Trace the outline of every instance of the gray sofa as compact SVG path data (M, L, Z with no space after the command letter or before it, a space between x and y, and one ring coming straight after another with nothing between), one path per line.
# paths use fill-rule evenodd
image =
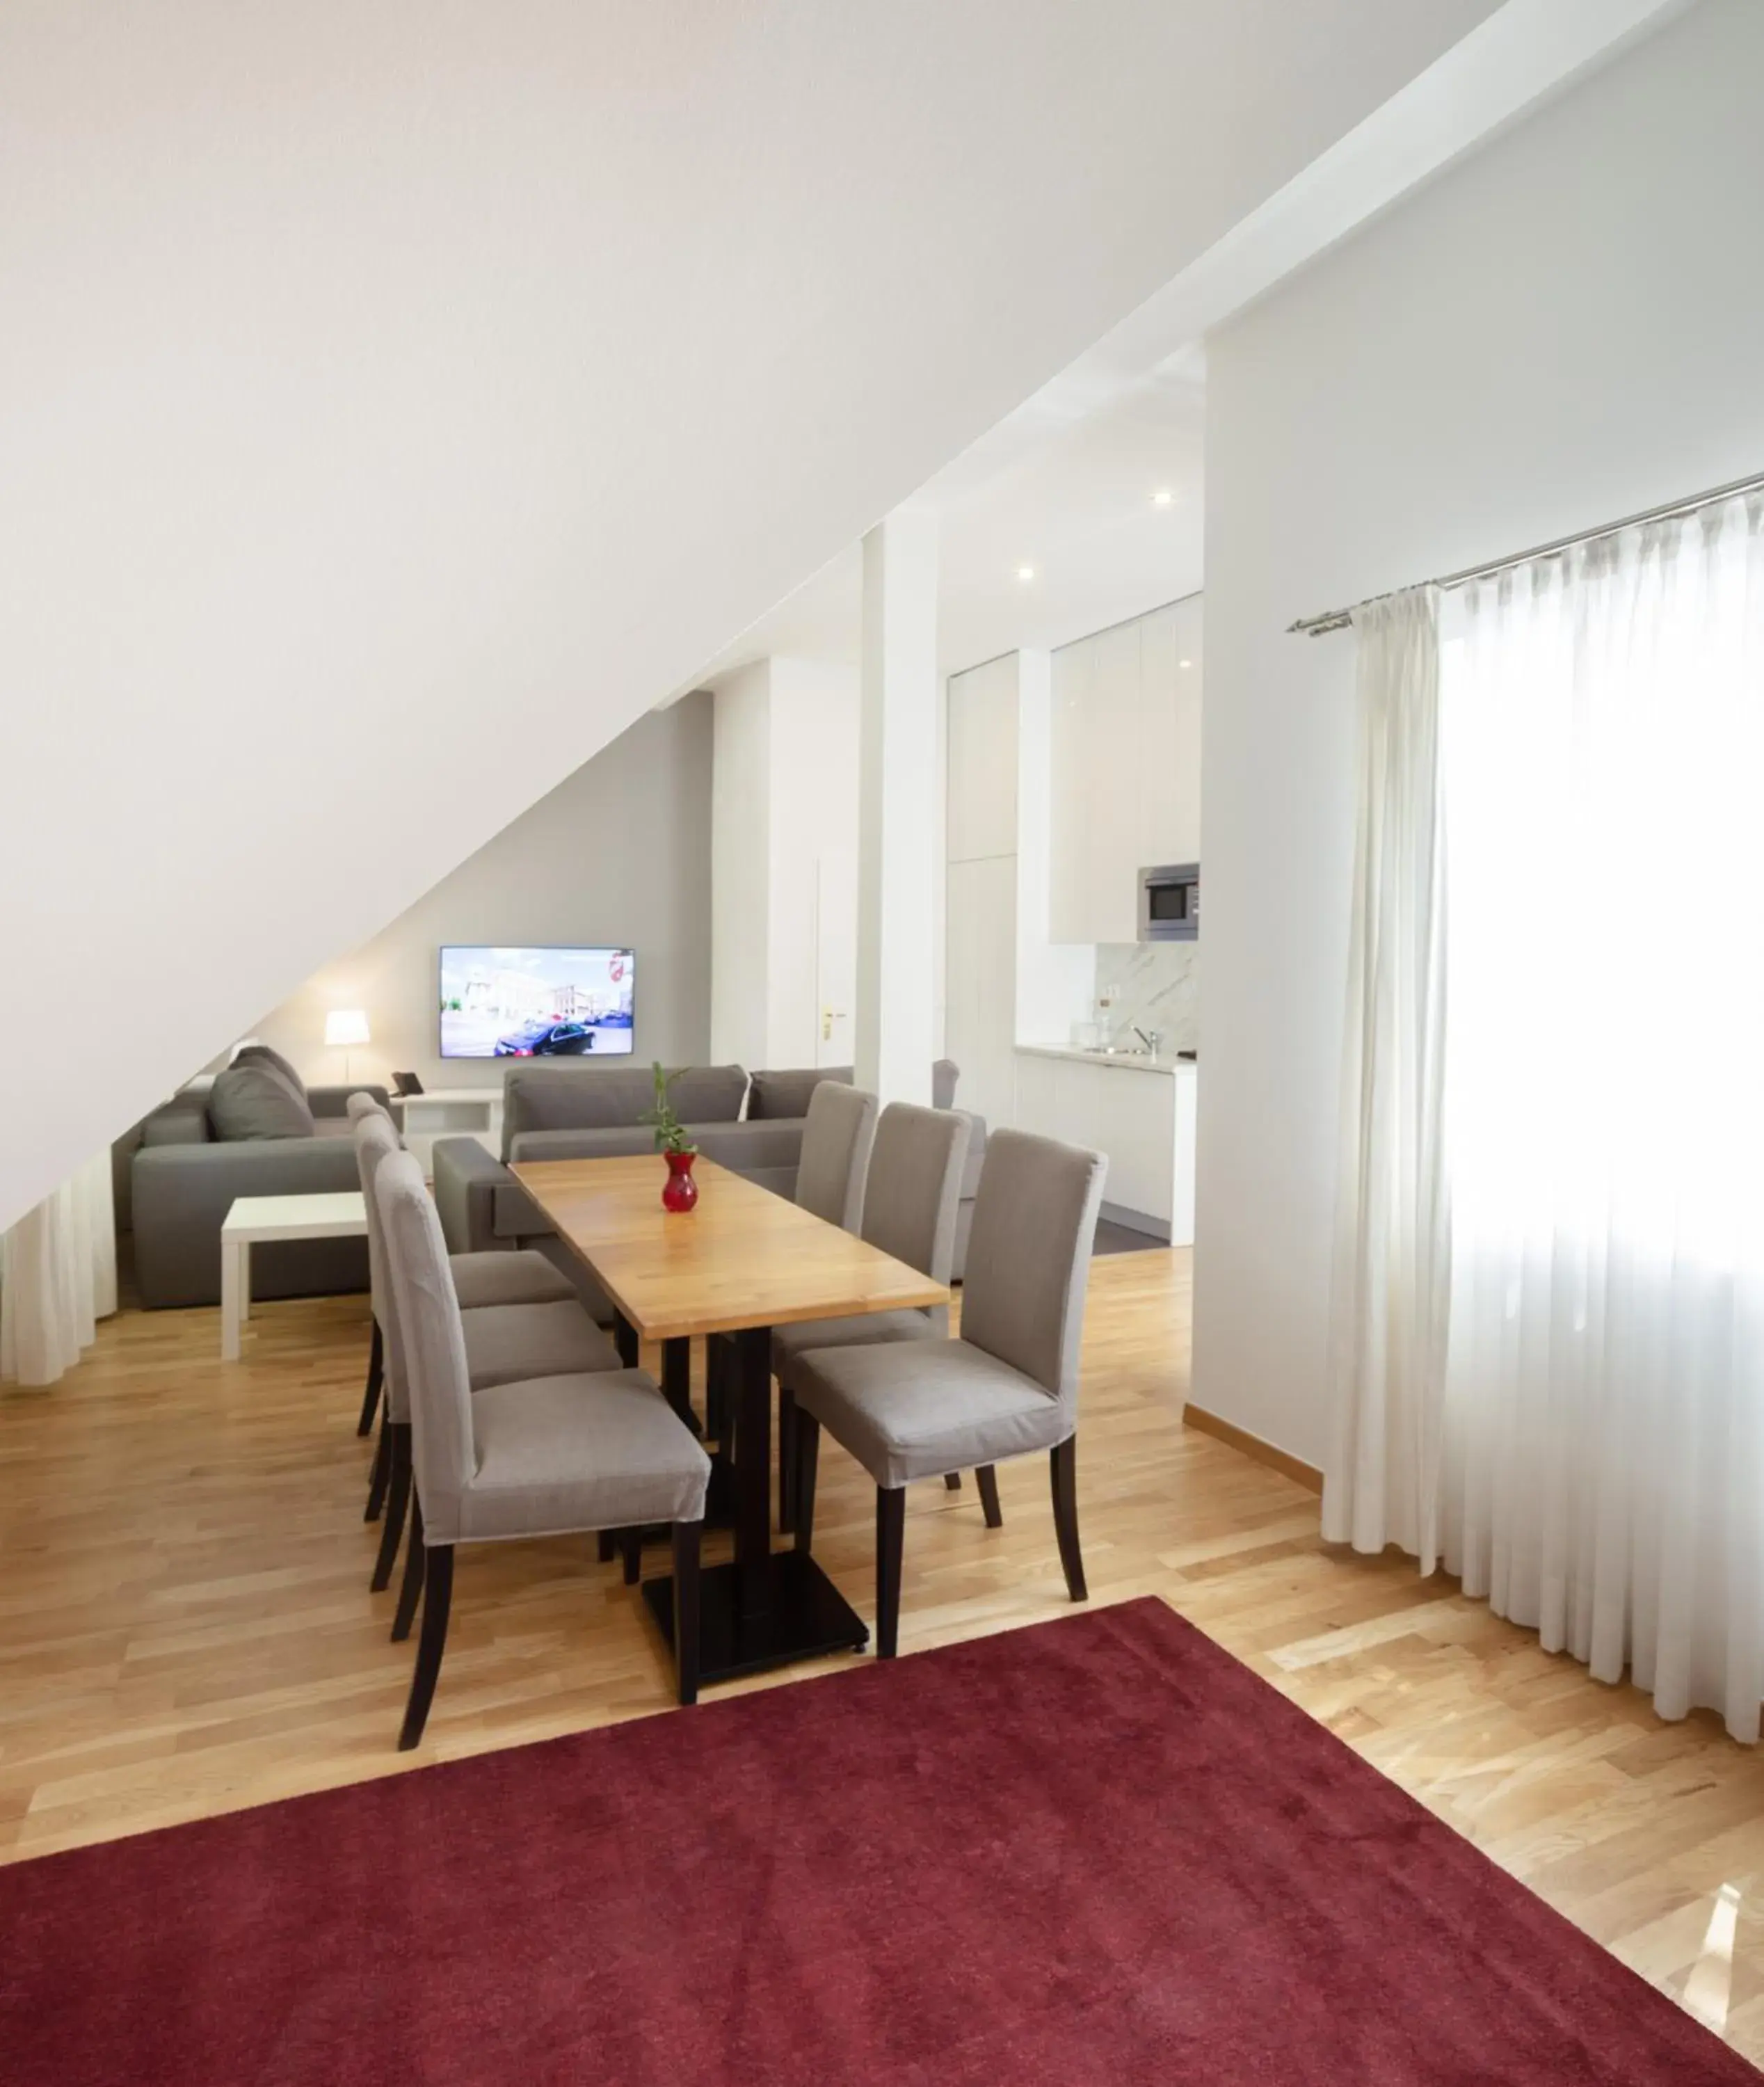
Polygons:
M654 1133L638 1120L654 1102L649 1070L566 1062L512 1067L505 1077L501 1159L469 1137L438 1140L433 1148L434 1193L450 1251L458 1253L525 1246L559 1254L552 1227L509 1170L514 1163L621 1156L653 1152ZM787 1198L794 1197L804 1120L812 1089L822 1079L851 1080L850 1068L748 1073L738 1065L692 1069L678 1075L671 1090L674 1108L705 1156ZM956 1271L960 1277L985 1144L985 1125L976 1117L958 1219ZM933 1077L937 1106L952 1107L958 1069L940 1061Z
M113 1173L126 1191L117 1200L118 1231L132 1231L135 1280L142 1304L150 1308L217 1304L220 1292L219 1228L234 1199L245 1196L328 1193L359 1189L359 1175L345 1105L348 1093L364 1090L386 1102L384 1089L360 1083L305 1090L314 1125L312 1135L219 1138L202 1091L181 1092L149 1115L117 1146ZM360 1238L267 1244L253 1250L253 1297L276 1298L364 1291L369 1285L366 1243Z

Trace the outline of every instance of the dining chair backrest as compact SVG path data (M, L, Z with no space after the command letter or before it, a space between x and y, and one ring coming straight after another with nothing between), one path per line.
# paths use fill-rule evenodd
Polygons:
M968 1116L957 1112L894 1102L883 1110L877 1125L865 1195L861 1231L864 1240L940 1283L948 1283L952 1263L961 1187L971 1129Z
M1080 1338L1089 1266L1107 1163L1100 1153L1013 1130L999 1130L989 1139L975 1203L965 1266L961 1337L1033 1380L1066 1406L1076 1407Z
M352 1123L360 1120L365 1115L376 1114L384 1116L390 1121L390 1113L373 1095L361 1090L352 1091L345 1099L346 1112Z
M354 1124L354 1137L368 1231L371 1308L383 1338L385 1393L387 1420L398 1423L408 1419L406 1361L386 1251L385 1227L377 1197L377 1176L385 1160L400 1153L399 1143L390 1120L382 1111L375 1110L358 1115Z
M795 1193L797 1205L829 1223L855 1231L863 1206L878 1111L876 1097L842 1082L823 1080L815 1086L808 1103L800 1147Z
M398 1329L405 1368L414 1466L425 1518L438 1530L457 1525L458 1502L475 1470L469 1371L461 1315L440 1219L415 1158L396 1150L379 1160L374 1186L393 1294L392 1321Z

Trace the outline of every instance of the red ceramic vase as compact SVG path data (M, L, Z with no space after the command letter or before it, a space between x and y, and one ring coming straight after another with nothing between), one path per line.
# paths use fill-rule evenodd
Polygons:
M696 1154L694 1151L668 1151L666 1155L669 1173L662 1189L661 1200L664 1208L672 1213L685 1213L693 1209L698 1199L698 1189L692 1172Z

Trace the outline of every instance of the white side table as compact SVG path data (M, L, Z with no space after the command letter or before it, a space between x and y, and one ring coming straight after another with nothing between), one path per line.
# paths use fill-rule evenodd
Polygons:
M241 1197L232 1204L221 1229L221 1355L224 1361L240 1358L241 1327L250 1314L249 1254L254 1243L365 1236L367 1229L363 1194L359 1191Z
M432 1176L432 1150L437 1137L466 1135L474 1137L496 1156L500 1156L503 1090L501 1085L433 1090L393 1099L392 1107L398 1114L405 1148L419 1161L426 1180Z

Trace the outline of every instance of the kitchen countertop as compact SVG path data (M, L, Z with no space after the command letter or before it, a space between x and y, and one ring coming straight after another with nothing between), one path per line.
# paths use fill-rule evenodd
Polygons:
M1195 1073L1198 1071L1197 1061L1164 1054L1156 1056L1121 1054L1110 1055L1098 1050L1051 1044L1017 1044L1014 1048L1019 1053L1074 1061L1112 1069L1168 1074Z

